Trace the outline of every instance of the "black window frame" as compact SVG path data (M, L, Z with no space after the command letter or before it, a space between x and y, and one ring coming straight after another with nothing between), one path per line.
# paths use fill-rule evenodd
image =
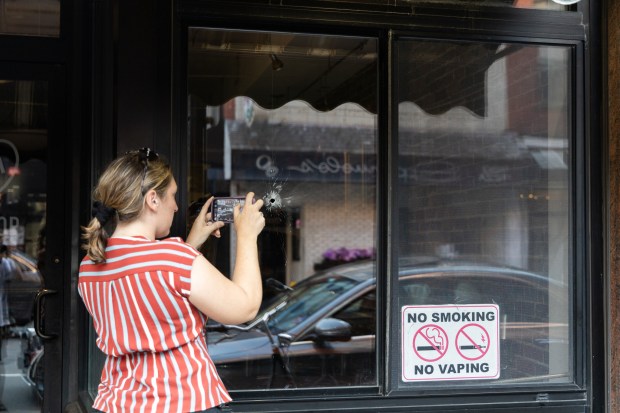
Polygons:
M274 402L279 411L307 411L312 408L351 411L394 411L413 406L420 411L453 412L475 407L477 411L525 412L530 411L569 412L604 411L605 390L604 331L603 287L596 275L603 272L603 241L591 233L602 226L600 167L601 140L596 123L596 106L585 103L594 101L601 92L591 78L599 61L597 43L588 40L598 28L597 14L589 12L600 5L596 2L582 3L573 12L501 8L476 6L466 9L446 5L420 6L402 3L392 5L369 2L358 4L307 0L302 2L231 1L180 0L177 5L173 44L177 46L173 63L176 116L173 122L180 135L179 149L186 147L186 85L187 32L189 27L205 27L218 29L274 31L310 34L349 35L375 37L379 40L378 141L377 236L377 366L380 376L376 392L365 388L282 391L278 390L234 392L235 408L241 411L272 411ZM399 348L397 337L387 337L393 323L390 314L398 314L398 303L390 298L389 290L397 285L398 257L390 236L398 226L397 206L390 190L396 183L398 150L397 115L393 80L395 60L393 46L396 38L513 42L540 45L559 45L572 47L571 94L573 162L571 179L576 209L572 211L573 234L571 242L574 294L574 383L523 388L513 391L486 391L481 387L453 394L440 387L437 391L398 390L390 371L397 365L389 354ZM185 165L184 150L178 150L174 164ZM184 211L179 211L179 229L185 225ZM182 181L187 171L180 169L175 171ZM180 193L181 204L187 201L186 194Z

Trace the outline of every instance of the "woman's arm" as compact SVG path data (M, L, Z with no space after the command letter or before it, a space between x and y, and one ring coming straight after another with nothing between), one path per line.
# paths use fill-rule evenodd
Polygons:
M228 279L202 256L197 257L194 261L191 273L192 280L189 301L207 316L219 322L227 324L239 324L253 319L257 314L262 298L262 282L258 259L257 237L264 227L265 221L260 209L264 203L261 199L252 204L254 193L248 193L242 212L237 205L234 212L234 224L237 234L236 258L232 278Z

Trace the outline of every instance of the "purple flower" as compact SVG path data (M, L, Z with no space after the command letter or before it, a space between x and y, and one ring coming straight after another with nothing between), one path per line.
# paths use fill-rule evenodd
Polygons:
M322 256L327 261L337 261L350 262L362 259L374 258L375 252L374 248L353 248L349 249L345 247L341 247L337 249L331 248L325 251Z
M330 248L323 253L323 257L324 259L333 261L338 260L338 254L336 250Z

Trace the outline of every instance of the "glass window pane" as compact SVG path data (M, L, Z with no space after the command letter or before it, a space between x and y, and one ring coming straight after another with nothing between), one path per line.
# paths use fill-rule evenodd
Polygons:
M60 33L60 0L0 0L0 34L19 35L47 37L58 37Z
M41 411L40 400L44 393L43 371L43 341L35 334L34 321L34 301L48 274L45 266L46 258L46 236L48 148L48 110L49 90L48 81L0 79L0 243L7 248L5 252L0 251L0 410L32 413Z
M398 237L400 282L398 292L402 358L398 380L401 387L444 384L482 385L545 382L568 382L573 380L571 323L572 237L571 159L570 84L570 49L566 47L507 44L442 42L405 40L398 42L398 185L397 196L400 232Z
M377 44L376 39L191 28L188 39L188 190L191 203L188 225L206 196L240 196L252 191L265 202L266 226L259 238L260 265L265 284L262 311L255 321L244 326L251 331L208 332L209 351L225 384L230 390L358 386L376 385L375 328L375 278L377 102ZM209 239L203 249L204 255L225 274L229 274L234 262L234 228L229 223L221 232L221 238ZM341 312L343 308L354 305L357 299L358 314ZM359 325L362 319L370 323L363 330ZM361 300L362 295L369 295L373 299Z

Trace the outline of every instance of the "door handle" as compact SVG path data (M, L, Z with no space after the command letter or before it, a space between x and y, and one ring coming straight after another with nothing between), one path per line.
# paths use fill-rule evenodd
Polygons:
M34 325L35 331L38 336L43 339L52 339L56 337L56 334L46 334L43 329L42 324L43 319L42 315L43 309L43 300L45 296L55 294L57 293L57 290L44 289L40 289L35 298L35 310Z

